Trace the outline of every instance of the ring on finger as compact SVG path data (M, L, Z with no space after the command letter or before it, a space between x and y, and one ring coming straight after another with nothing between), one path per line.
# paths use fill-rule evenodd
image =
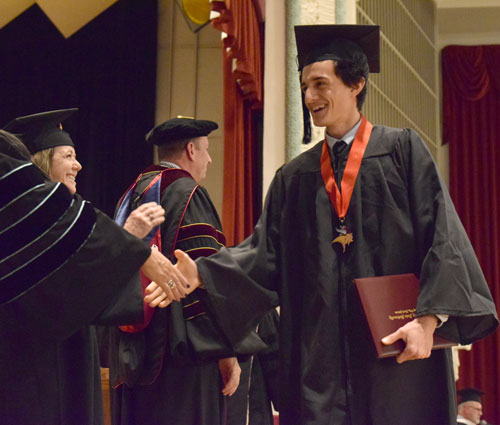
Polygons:
M174 280L170 279L167 283L167 284L171 289L175 289L176 287L176 282L175 284Z

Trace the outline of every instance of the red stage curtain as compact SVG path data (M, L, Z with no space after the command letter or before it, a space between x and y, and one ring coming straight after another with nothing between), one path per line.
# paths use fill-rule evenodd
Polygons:
M443 106L443 142L449 143L450 157L450 192L458 212L469 235L498 308L500 300L500 169L498 165L500 161L500 46L448 46L442 52ZM500 343L498 332L473 346L471 352L462 351L460 355L460 378L457 384L459 388L473 386L486 391L483 397L484 417L490 423L500 423L500 357L499 353Z
M213 27L227 34L223 44L224 108L224 180L222 222L228 245L232 245L241 241L253 231L256 218L255 208L256 204L254 183L258 168L255 159L256 130L253 118L254 111L262 108L262 89L263 85L262 66L263 55L261 31L256 11L252 0L212 1L212 9L220 13L220 17L212 21ZM257 209L260 213L260 204Z

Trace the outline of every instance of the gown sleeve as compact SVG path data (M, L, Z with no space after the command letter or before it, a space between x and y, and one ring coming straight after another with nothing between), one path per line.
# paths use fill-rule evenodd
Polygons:
M262 318L267 312L278 305L278 296L280 276L280 265L278 261L280 248L279 235L279 226L281 211L281 204L282 182L279 172L273 182L266 200L264 210L251 236L235 247L223 248L217 253L207 258L201 258L197 260L198 269L211 304L210 308L216 316L231 344L235 345L246 337L251 331L255 329Z
M212 301L204 289L197 289L180 303L173 303L169 309L169 339L172 353L176 353L180 356L182 352L190 351L186 347L191 347L197 358L222 358L237 354L246 355L262 350L266 347L256 333L252 332L242 341L238 344L232 345L227 342L216 315L212 313ZM193 259L211 256L219 251L225 244L225 238L221 231L221 224L217 213L206 190L199 186L194 190L181 221L179 227L176 240L176 248L184 251ZM231 297L233 303L240 302L241 293L233 292L224 296ZM184 181L179 181L175 183L182 185ZM226 280L231 278L227 275Z
M405 130L396 154L401 156L401 162L407 177L409 197L415 231L419 264L421 264L420 277L421 286L417 306L417 316L432 314L448 314L450 319L436 332L462 344L468 344L489 334L495 329L498 323L497 313L489 289L470 241L454 207L448 191L437 170L436 164L421 138L413 130Z

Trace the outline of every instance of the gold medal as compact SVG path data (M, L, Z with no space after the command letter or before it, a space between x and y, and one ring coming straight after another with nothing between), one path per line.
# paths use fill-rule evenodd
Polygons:
M338 235L332 242L332 244L339 243L342 247L343 253L345 253L346 249L347 246L351 244L354 240L353 238L353 234L350 230L346 225L341 224L340 226L336 228L337 233L338 231Z

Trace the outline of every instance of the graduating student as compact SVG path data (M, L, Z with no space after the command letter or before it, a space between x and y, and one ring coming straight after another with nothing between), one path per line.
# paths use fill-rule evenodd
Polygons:
M455 391L451 355L448 349L431 351L433 334L441 317L440 334L460 343L469 343L490 334L499 324L493 301L473 250L427 147L415 131L371 124L361 112L370 72L379 72L379 28L375 26L296 26L299 71L304 102L316 125L326 127L325 139L278 170L268 192L263 213L252 235L239 246L222 250L214 256L196 260L199 276L191 262L182 272L194 281L200 278L207 291L225 293L224 280L249 288L277 291L280 303L280 425L337 425L456 424ZM415 319L384 339L388 344L402 338L407 346L398 357L378 360L352 279L413 272L421 279ZM218 306L220 322L232 341L238 341L248 329L252 312Z
M122 229L78 195L72 196L64 184L52 182L29 159L29 154L18 139L8 132L0 131L0 415L3 424L103 424L100 394L100 378L95 371L94 352L87 326L94 321L109 318L112 323L134 323L142 317L141 294L137 273L140 269L168 290L173 298L180 299L185 293L184 282L166 258L143 242ZM134 308L127 310L113 310L121 296L135 297ZM173 293L166 283L171 279L178 281L178 289Z

